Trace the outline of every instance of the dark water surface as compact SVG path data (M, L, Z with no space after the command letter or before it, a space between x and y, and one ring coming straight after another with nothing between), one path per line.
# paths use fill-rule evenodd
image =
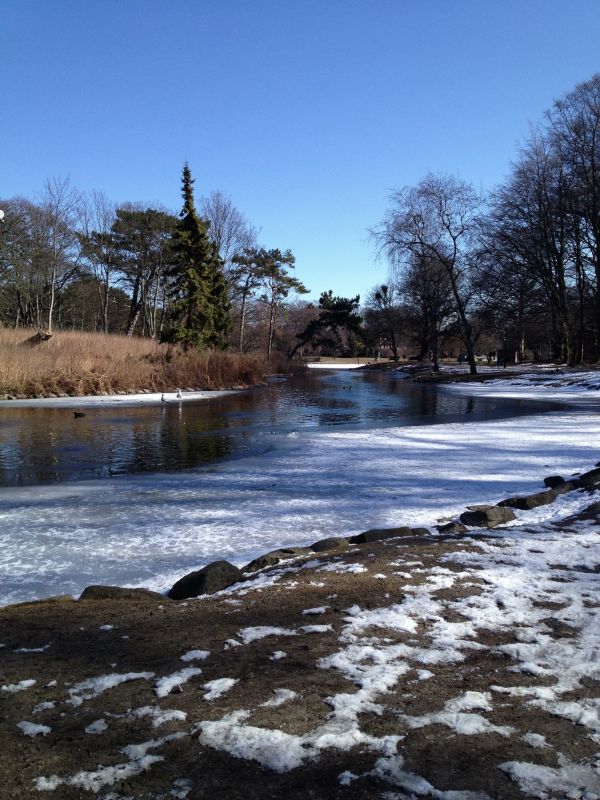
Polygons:
M0 408L0 486L28 485L112 476L142 472L176 471L246 454L265 453L272 444L274 435L311 429L329 430L342 426L348 429L374 428L507 418L552 408L556 405L492 398L471 398L444 391L440 386L410 383L401 373L355 371L313 371L289 378L272 378L266 387L214 399L151 405L86 407L86 416L75 419L72 408Z

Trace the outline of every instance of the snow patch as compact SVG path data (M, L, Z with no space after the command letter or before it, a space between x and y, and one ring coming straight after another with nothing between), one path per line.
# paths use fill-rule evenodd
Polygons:
M559 754L559 767L555 768L524 762L511 761L500 764L499 768L508 774L524 793L542 800L559 792L565 797L580 797L589 800L598 796L591 793L600 791L600 768L596 765L578 764L570 761L563 756Z
M209 657L211 651L203 650L191 650L183 654L180 658L181 661L188 662L195 660L204 660Z
M550 746L547 742L545 736L531 732L529 732L522 736L521 740L530 746L536 748L545 748Z
M46 735L51 732L51 728L47 726L38 724L32 723L28 721L22 721L17 723L17 727L22 731L24 735L31 737L35 737L39 735Z
M157 728L168 722L175 721L185 721L187 717L187 713L177 709L163 709L158 706L143 706L131 711L128 715L135 718L151 717L152 721L152 727Z
M315 624L303 626L299 629L306 634L314 634L325 633L333 630L332 625L330 624Z
M293 636L298 633L294 630L280 627L266 626L255 626L241 629L238 634L244 645L248 644L251 642L270 636Z
M38 704L33 708L32 712L34 715L45 711L53 709L56 705L56 701L45 701Z
M132 672L121 674L116 673L95 677L79 683L73 686L69 690L69 699L66 701L73 706L80 706L85 701L93 698L116 686L126 682L137 680L149 680L154 677L154 672Z
M96 720L85 728L85 733L95 735L100 734L107 730L108 726L105 719L101 717L101 719Z
M155 684L155 692L158 698L162 698L167 696L176 688L181 689L181 686L193 677L202 673L201 668L188 667L179 671L163 677L157 680Z
M299 697L300 695L295 691L283 688L276 688L272 698L260 704L261 707L272 707L270 708L278 707Z
M48 777L42 776L35 779L34 783L37 791L55 791L61 784L87 790L96 793L106 786L111 786L120 781L132 778L148 770L153 764L164 760L164 756L149 755L148 750L155 749L171 741L187 735L179 731L159 739L136 745L129 745L122 750L131 759L127 762L105 767L100 765L96 770L86 771L80 771L71 776L64 778L55 775Z
M228 678L221 678L210 681L203 685L204 689L208 690L204 696L204 699L210 701L218 698L231 689L238 681L238 679Z
M8 693L17 693L26 690L30 688L36 684L36 679L26 679L20 681L16 684L12 684L4 685L0 687L0 691Z

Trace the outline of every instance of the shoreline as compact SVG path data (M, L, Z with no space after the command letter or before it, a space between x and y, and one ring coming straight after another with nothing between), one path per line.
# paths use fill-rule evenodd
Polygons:
M467 504L501 501L511 495L535 491L541 475L559 472L567 476L584 465L591 467L598 459L597 443L600 432L598 413L578 415L580 407L568 412L558 411L505 421L447 423L433 426L362 431L311 432L301 437L283 436L277 450L220 465L218 469L134 476L37 487L33 496L30 487L5 489L0 492L5 532L12 546L5 554L5 604L68 592L76 596L90 583L145 586L163 592L184 574L221 558L241 566L269 550L308 544L322 537L356 534L369 528L433 527L438 520L459 514ZM48 520L52 521L55 554L45 573ZM19 530L28 530L30 545L19 544ZM536 511L536 522L548 518L550 508ZM66 550L78 542L73 559ZM537 393L546 395L549 389L537 387ZM303 489L298 497L300 475Z
M123 392L115 394L50 397L22 398L11 400L0 400L0 409L5 408L53 408L92 407L127 405L156 404L160 406L161 402L174 403L222 397L260 387L265 384L255 384L245 387L240 386L229 389L215 390L181 390L181 397L178 397L178 389L167 392L153 392L127 393ZM164 402L160 399L164 397Z
M590 505L587 495L600 491L600 460L587 472L577 472L568 477L546 476L539 490L529 494L510 497L495 503L472 503L456 514L438 519L438 524L427 527L412 527L401 524L393 527L370 529L357 534L328 536L309 545L299 543L283 545L255 556L251 561L238 567L228 564L238 575L217 576L217 585L212 579L211 590L190 592L175 599L193 599L213 595L225 589L243 589L245 585L275 567L301 563L307 558L340 556L349 548L388 541L401 540L403 544L429 543L478 538L494 532L501 533L513 527L521 527L532 523L526 518L517 518L513 511L518 509L527 512L542 506L553 505L557 499L572 500L581 499L579 511L568 506L567 518L584 513ZM130 592L134 600L138 593L150 593L169 601L172 588L159 593L139 585L91 584L78 595L55 595L1 605L0 610L56 601L67 597L76 601L84 599L89 589L108 591L92 593L101 598L118 598L120 593ZM180 577L176 583L180 583L192 576L211 575L213 566L230 563L218 559ZM546 520L544 524L561 524L566 516L564 510ZM505 518L496 518L496 512L500 509L506 513Z

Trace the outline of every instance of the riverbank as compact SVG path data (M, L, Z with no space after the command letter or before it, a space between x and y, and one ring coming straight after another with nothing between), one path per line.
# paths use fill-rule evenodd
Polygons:
M0 687L4 708L0 780L7 800L31 795L68 800L95 797L105 800L180 798L363 800L367 797L479 800L565 797L595 800L600 796L597 744L600 733L600 647L598 570L600 563L600 492L577 488L531 510L514 509L516 518L505 527L447 536L412 536L355 544L278 563L215 595L175 602L161 596L76 600L68 597L0 609ZM330 533L347 535L371 527L444 524L470 504L495 503L513 495L542 490L543 477L591 469L599 459L600 420L592 377L561 389L588 399L575 410L493 422L383 431L337 432L290 439L269 465L259 459L215 473L181 474L160 479L106 482L106 504L98 504L99 484L36 488L35 517L19 518L18 496L2 522L28 531L27 549L37 545L36 519L64 533L62 544L53 538L53 559L65 548L75 548L78 563L85 557L73 520L93 539L93 521L113 513L124 531L118 543L102 526L103 557L125 563L158 548L171 563L179 538L213 536L225 521L233 526L227 544L244 562L268 549L271 519L273 544L303 544ZM545 396L552 387L525 379L520 392ZM98 554L93 553L87 583L100 583ZM164 589L187 571L181 567L171 576L164 568L160 579ZM137 502L135 492L147 510L144 519L134 515ZM164 528L162 543L151 535L151 524ZM61 569L62 586L68 583L69 570ZM218 518L220 495L227 499ZM36 554L37 570L46 567Z
M151 596L134 599L58 600L2 609L1 690L4 699L2 785L6 800L30 795L66 800L176 797L184 798L356 800L374 796L480 800L524 798L596 798L600 790L600 773L595 760L598 733L600 630L598 626L599 492L586 496L587 508L558 522L535 523L535 512L527 512L516 526L463 537L397 538L303 557L260 572L251 580L214 595L178 602Z
M30 398L9 396L1 401L1 408L54 408L91 409L112 406L126 406L175 404L193 401L214 399L253 387L238 385L229 390L210 390L204 391L191 388L160 392L152 392L148 390L139 392L78 396L63 395L54 397L40 397ZM264 385L260 383L256 387Z
M65 593L78 596L86 585L94 583L142 586L165 592L179 577L214 560L226 559L240 566L267 551L282 546L306 545L326 536L351 536L369 528L407 526L431 528L477 502L497 503L512 495L532 493L539 487L540 476L592 468L597 461L600 436L600 413L581 404L575 408L481 422L469 420L467 400L462 422L363 429L290 427L277 436L270 435L271 428L262 429L260 451L197 469L177 472L125 475L115 478L0 488L0 515L4 542L0 557L0 605ZM140 412L119 416L114 452L127 448L132 437L147 449L156 448L170 425L183 448L192 436L202 435L203 410L194 428L178 403L168 404L148 433L140 424ZM84 409L86 417L74 421L72 411L63 411L72 437L104 437L103 414ZM337 402L337 386L349 379L334 375L327 382L327 397ZM444 387L436 402L443 409L446 393L468 389ZM538 397L546 398L548 385L534 387ZM271 416L268 406L261 417L269 426ZM582 397L594 398L598 393L581 390ZM359 397L358 386L343 398ZM235 416L245 416L247 405L242 404ZM539 509L540 523L549 509Z
M228 389L253 385L261 382L274 367L258 356L194 350L183 352L174 347L145 338L66 331L57 332L47 341L35 341L35 331L0 329L0 401L36 398L56 398L174 392L179 388L189 392Z

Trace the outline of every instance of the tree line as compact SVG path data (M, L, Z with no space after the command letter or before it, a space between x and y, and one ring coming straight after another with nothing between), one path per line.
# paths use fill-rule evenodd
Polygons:
M80 193L67 178L48 180L36 201L20 197L0 201L3 216L0 225L0 325L30 327L50 332L57 328L148 336L184 346L230 348L243 352L262 349L270 355L289 293L303 294L309 291L293 273L296 261L290 250L268 249L258 243L258 231L220 190L200 199L200 211L196 210L191 172L187 164L183 168L182 187L183 207L179 216L162 207L149 207L139 203L113 204L102 192Z
M599 73L557 100L517 153L506 180L486 196L455 175L429 174L416 184L395 190L381 222L370 230L377 252L389 262L387 283L375 286L360 309L360 297L346 298L323 292L318 305L298 299L308 291L294 273L295 259L291 251L259 246L258 232L224 194L217 191L202 199L196 212L190 168L183 168L183 209L178 217L164 208L128 203L115 206L100 191L85 195L65 180L49 180L36 202L19 197L0 202L5 217L0 225L0 325L58 327L142 335L191 346L272 352L275 347L291 356L385 354L396 360L408 356L430 359L435 370L442 356L464 357L473 373L482 354L506 364L507 360L560 360L572 365L600 359L600 77Z
M572 366L600 359L600 73L555 102L518 152L505 181L486 196L465 181L452 175L430 173L416 184L393 191L384 217L370 232L378 253L389 261L388 282L372 288L357 319L359 298L335 298L331 292L322 294L317 316L298 334L294 351L308 345L325 354L385 354L396 360L405 357L429 360L436 371L443 356L464 359L473 374L482 358L493 364L535 359L565 362Z
M472 373L476 371L477 351L500 352L503 358L560 360L575 365L600 359L600 73L555 102L542 123L534 128L513 162L507 179L486 197L468 183L451 175L428 174L417 184L394 191L382 221L370 231L378 251L388 259L390 270L388 285L374 288L369 301L371 318L379 327L389 348L396 354L398 337L408 329L420 358L428 354L435 366L446 341L458 337Z

